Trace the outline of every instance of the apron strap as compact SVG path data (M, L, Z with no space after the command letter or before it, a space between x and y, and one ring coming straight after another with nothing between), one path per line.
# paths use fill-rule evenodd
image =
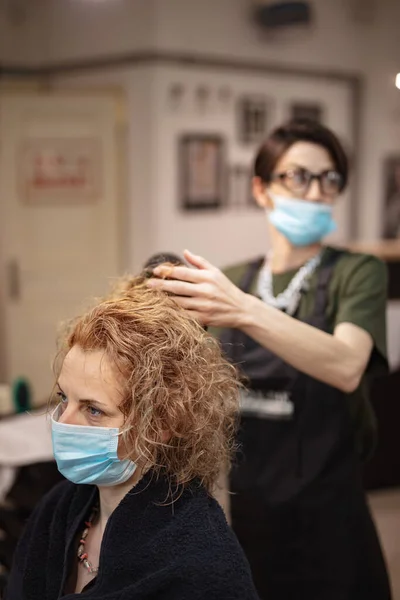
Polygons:
M260 257L250 263L249 263L243 276L238 286L243 292L248 293L252 286L255 277L262 265L266 257Z
M343 250L335 249L330 249L330 254L327 260L322 263L318 271L318 278L315 299L314 316L325 316L329 298L328 289L332 274L337 262L343 254Z

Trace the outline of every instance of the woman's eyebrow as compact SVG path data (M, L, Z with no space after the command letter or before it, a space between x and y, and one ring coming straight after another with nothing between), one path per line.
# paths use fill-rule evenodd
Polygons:
M86 403L90 403L95 404L104 408L108 408L107 405L93 398L81 398L80 397L79 402Z

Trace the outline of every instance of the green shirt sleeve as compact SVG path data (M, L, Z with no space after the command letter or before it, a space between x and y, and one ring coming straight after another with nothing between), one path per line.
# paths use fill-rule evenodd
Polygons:
M374 349L368 371L380 362L382 366L387 364L386 327L386 310L388 277L386 264L376 257L368 255L356 254L348 254L341 269L341 281L338 305L334 325L346 322L356 325L365 331L372 337L374 344Z

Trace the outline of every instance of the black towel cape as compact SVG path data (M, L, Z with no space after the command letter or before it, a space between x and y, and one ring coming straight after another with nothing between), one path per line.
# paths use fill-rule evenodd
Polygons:
M102 543L98 576L84 590L83 597L89 600L257 600L258 596L253 585L248 563L218 504L199 483L192 483L174 503L166 503L169 487L165 477L148 473L124 498L109 518ZM93 486L77 485L65 481L55 487L41 502L30 519L17 549L5 598L9 600L57 600L61 598L82 598L77 594L63 595L75 558L77 539L96 500L97 488Z

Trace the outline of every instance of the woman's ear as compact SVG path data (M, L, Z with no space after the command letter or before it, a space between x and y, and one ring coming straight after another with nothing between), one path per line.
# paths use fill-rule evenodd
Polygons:
M252 178L252 194L256 201L258 205L262 208L273 208L272 202L265 188L265 184L260 177L256 176Z

